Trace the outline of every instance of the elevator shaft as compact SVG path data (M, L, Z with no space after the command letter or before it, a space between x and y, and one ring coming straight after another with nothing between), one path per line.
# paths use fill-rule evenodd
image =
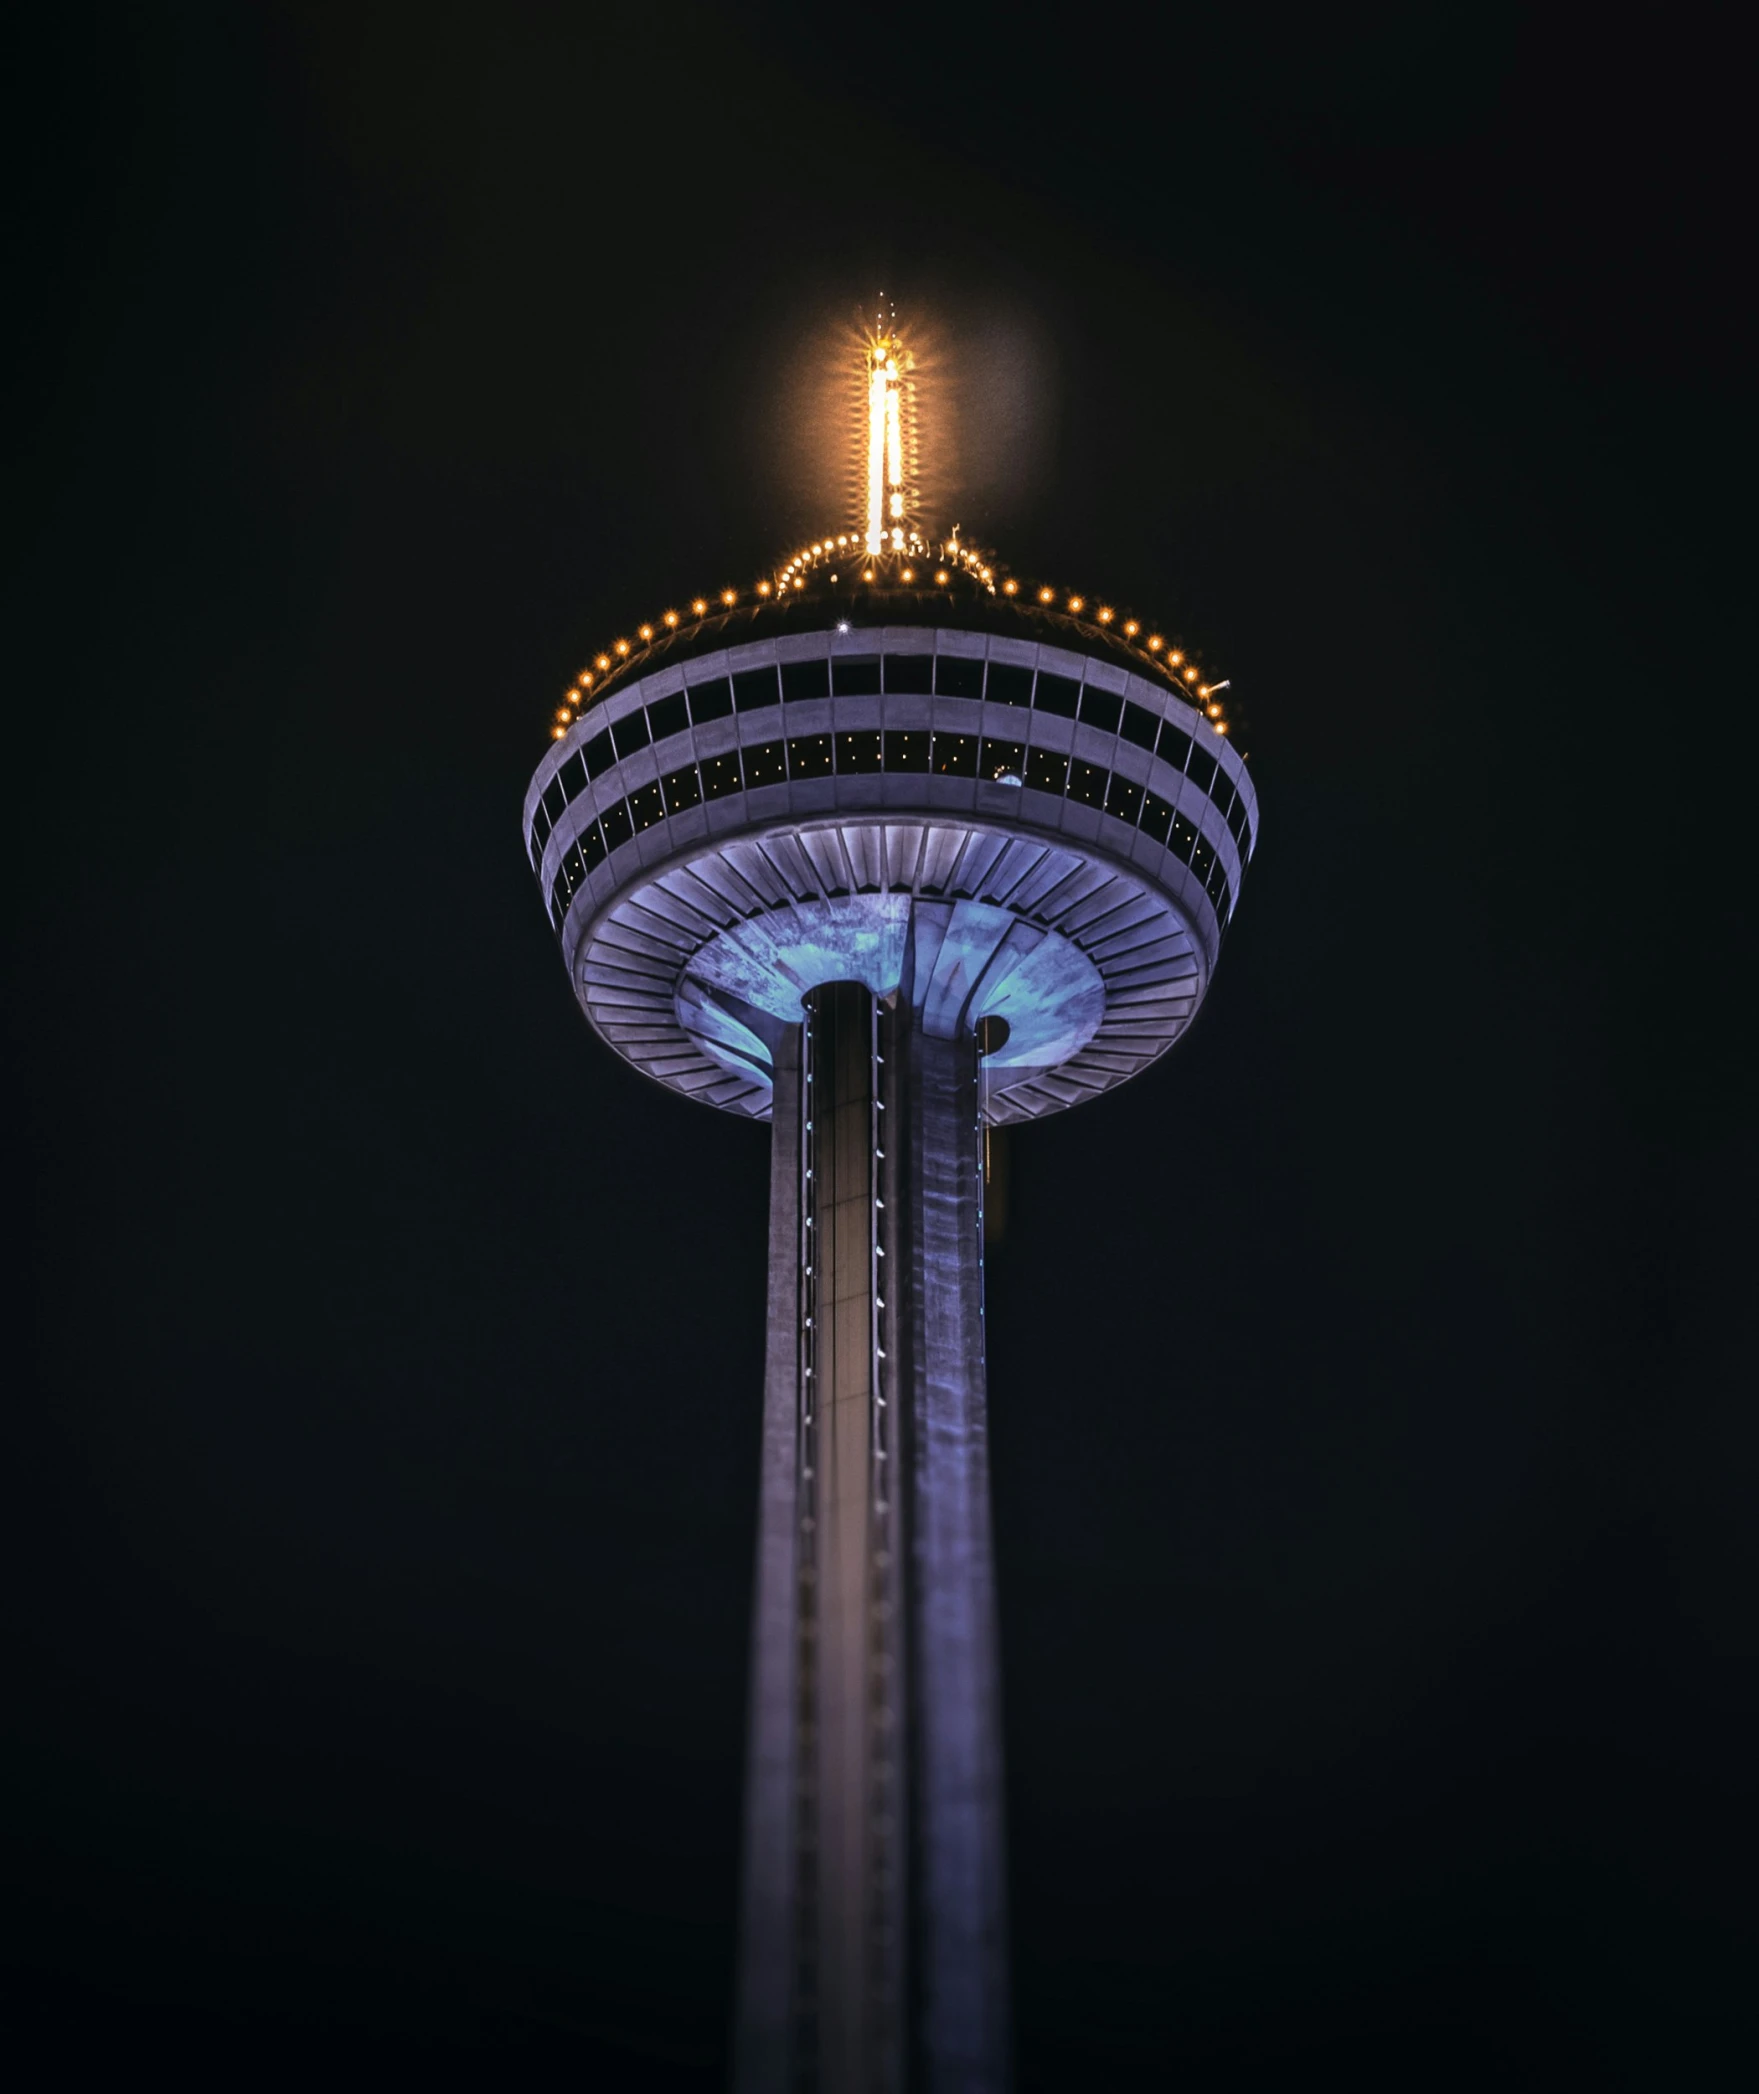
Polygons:
M982 1292L982 1183L975 1039L928 1036L907 990L879 1005L861 984L836 983L811 994L804 1025L779 1044L774 1108L768 1373L754 1633L736 2081L741 2094L911 2094L1002 2089L1007 2073L1000 1750L988 1488Z

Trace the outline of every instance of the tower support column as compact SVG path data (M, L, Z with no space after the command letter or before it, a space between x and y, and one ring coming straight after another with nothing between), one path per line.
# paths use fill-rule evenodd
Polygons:
M834 983L810 995L805 1023L775 1049L769 1332L753 1649L736 2077L739 2094L988 2094L1005 2086L1007 2067L1000 1748L984 1377L981 1160L975 1040L928 1036L907 993L879 1007L861 984Z

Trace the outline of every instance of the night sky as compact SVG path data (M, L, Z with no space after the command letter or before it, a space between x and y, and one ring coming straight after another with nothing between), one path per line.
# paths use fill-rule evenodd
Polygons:
M761 1365L767 1136L646 1084L592 1037L573 1001L520 841L520 800L563 683L616 632L692 592L741 583L838 510L802 484L816 356L884 288L933 345L963 472L945 513L1015 563L1166 620L1232 679L1263 810L1263 844L1200 1022L1147 1076L1013 1140L1011 1208L988 1299L1020 2086L1694 2088L1748 2083L1759 1448L1751 1392L1753 1099L1738 725L1752 686L1721 625L1749 580L1725 480L1746 370L1728 54L1501 6L1267 19L905 12L881 64L880 12L551 7L61 11L13 69L31 124L13 187L14 390L5 1008L9 1169L3 1745L9 2048L243 2086L454 2068L506 2084L718 2088L726 2070Z

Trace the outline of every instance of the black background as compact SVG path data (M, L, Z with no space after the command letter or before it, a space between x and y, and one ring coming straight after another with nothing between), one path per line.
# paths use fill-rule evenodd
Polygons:
M1364 2086L1673 2087L1747 2083L1752 1940L1742 1927L1755 1648L1747 1185L1754 1161L1737 729L1751 678L1721 627L1745 577L1733 459L1745 365L1732 62L1679 17L1638 31L1516 8L1136 16L505 7L61 11L16 62L15 419L6 917L10 1258L5 1766L12 2048L243 2083L417 2069L638 2087L719 2085L726 2061L761 1339L766 1138L644 1085L584 1028L520 848L519 801L561 684L611 633L684 593L748 580L819 517L796 484L807 348L885 288L953 373L1011 353L1034 405L961 520L1021 564L1170 619L1225 668L1248 715L1264 840L1212 997L1188 1039L1126 1091L1021 1135L989 1299L1017 2041L1022 2086L1274 2087L1320 2070Z

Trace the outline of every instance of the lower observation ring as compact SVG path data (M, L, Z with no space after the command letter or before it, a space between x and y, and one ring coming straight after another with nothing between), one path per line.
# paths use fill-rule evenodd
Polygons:
M831 981L859 979L880 996L906 989L931 1035L970 1032L987 1016L1006 1021L1006 1042L986 1060L986 1116L995 1123L1032 1119L1095 1095L1137 1073L1170 1046L1194 1014L1210 979L1204 945L1168 895L1095 849L968 822L866 818L778 827L700 847L621 893L582 930L569 959L577 993L595 1029L636 1068L682 1092L759 1119L769 1116L771 1055L784 1027L800 1022L804 995Z

